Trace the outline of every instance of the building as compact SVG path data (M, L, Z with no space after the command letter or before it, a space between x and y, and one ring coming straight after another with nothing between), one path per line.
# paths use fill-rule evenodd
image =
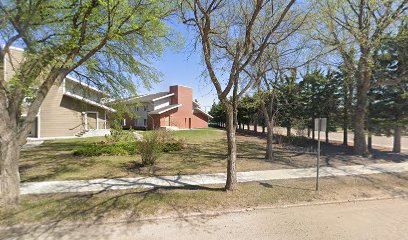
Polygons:
M163 92L130 98L124 101L127 104L133 104L136 117L131 119L128 115L123 121L121 125L125 128L130 128L137 129L141 128L152 129L164 128L169 129L181 129L204 128L208 128L208 122L211 116L201 109L198 103L193 101L193 93L192 88L178 85L170 87L168 92Z
M40 108L32 130L29 137L36 138L54 138L82 136L102 136L109 133L109 122L108 117L117 111L105 104L110 96L100 90L73 78L68 76L64 80L60 86L54 85L49 91ZM167 128L180 129L203 128L208 127L208 122L211 116L201 109L198 103L194 102L192 98L193 95L192 88L181 86L171 86L168 92L164 92L126 99L126 103L134 105L134 109L137 117L134 118L126 117L122 123L123 128L136 128L150 129ZM10 54L6 54L4 58L3 73L4 78L7 82L12 78L24 58L24 50L19 48L11 47ZM30 104L30 99L26 98L26 106ZM23 105L22 118L25 115Z
M39 110L33 129L30 133L30 137L39 138L71 137L85 135L104 135L109 132L109 124L107 118L108 113L116 111L102 103L110 96L105 93L95 88L77 80L71 77L66 77L60 86L53 86L48 93ZM12 78L19 64L24 60L24 49L14 47L10 49L10 54L5 55L3 70L4 78L7 82ZM28 97L26 103L29 104L30 100ZM24 110L22 116L24 118Z

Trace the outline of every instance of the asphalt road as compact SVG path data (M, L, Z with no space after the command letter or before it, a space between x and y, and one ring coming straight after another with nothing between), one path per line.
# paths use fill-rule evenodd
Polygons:
M16 239L71 239L199 239L207 240L214 239L328 239L346 239L350 240L357 239L408 239L408 199L392 199L386 200L355 202L319 205L256 210L224 214L210 217L191 217L183 219L169 219L123 223L117 223L80 225L45 226L33 228L17 228L0 230L0 236Z

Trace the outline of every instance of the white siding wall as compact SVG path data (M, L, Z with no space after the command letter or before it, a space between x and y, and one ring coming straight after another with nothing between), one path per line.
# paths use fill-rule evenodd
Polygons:
M72 81L69 79L65 79L65 91L72 93L91 100L99 103L104 96L100 93L86 87L76 82Z
M161 99L154 102L154 110L156 110L170 105L170 100L171 98L169 97L167 98Z
M154 107L153 106L152 104L147 104L146 109L145 111L143 106L139 106L136 111L135 110L136 116L135 123L132 124L135 124L137 126L141 126L139 127L145 126L144 123L144 119L147 119L148 117L148 111L152 111Z

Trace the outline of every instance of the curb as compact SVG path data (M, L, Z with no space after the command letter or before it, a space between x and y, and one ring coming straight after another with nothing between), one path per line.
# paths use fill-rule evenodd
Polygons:
M294 208L325 205L349 203L356 203L365 202L386 200L401 199L408 200L408 194L399 195L390 197L361 198L350 200L325 201L317 202L313 202L293 204L278 205L260 206L245 208L234 209L226 210L222 210L218 212L214 212L188 213L182 216L170 216L172 215L165 216L147 217L136 219L115 221L114 219L110 220L105 220L93 222L88 221L80 222L61 222L56 224L61 224L60 226L65 227L74 227L80 225L88 225L97 224L101 225L108 224L125 224L141 222L145 222L165 220L183 220L187 218L212 217L216 217L222 215L230 214L247 212L251 212L259 210L274 209L281 209ZM32 224L19 224L11 226L0 226L0 230L5 230L15 228L35 227L36 228L49 225L47 224L54 224L56 223L51 222L38 225Z

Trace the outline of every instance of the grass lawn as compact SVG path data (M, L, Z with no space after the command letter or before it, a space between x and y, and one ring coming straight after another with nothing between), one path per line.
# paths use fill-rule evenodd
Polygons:
M140 156L112 156L78 157L72 154L73 150L90 143L104 140L104 137L46 141L40 146L23 150L21 154L20 166L21 178L23 182L32 181L61 180L131 177L154 175L169 175L226 172L226 153L227 149L225 132L219 129L207 128L209 129L174 131L175 137L187 139L188 147L182 151L165 153L159 159L155 167L148 169L135 168L134 165L141 162ZM260 170L290 168L313 167L315 163L315 155L298 151L290 146L275 144L275 158L272 162L264 160L265 148L265 141L264 137L243 133L237 135L238 156L237 163L238 171ZM372 163L391 161L402 161L408 157L404 154L381 153L369 158L364 158L353 156L349 148L328 145L323 147L322 165L333 166L349 164Z
M319 193L314 190L315 178L255 182L239 184L237 190L233 192L226 192L222 190L222 186L212 186L183 188L135 189L123 191L106 191L95 193L67 194L27 195L22 196L21 205L18 209L8 211L0 210L0 225L11 225L19 223L58 223L63 224L67 222L76 221L96 222L101 221L131 221L146 217L162 216L169 216L182 217L190 213L216 213L221 211L263 206L275 206L313 202L336 201L344 201L367 198L402 196L408 197L408 172L399 174L380 174L360 176L321 178Z

